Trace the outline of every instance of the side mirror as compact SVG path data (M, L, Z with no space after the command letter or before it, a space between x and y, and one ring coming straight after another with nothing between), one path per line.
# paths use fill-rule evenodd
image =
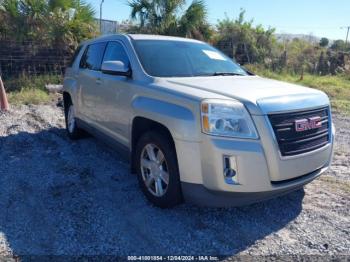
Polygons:
M131 77L132 73L130 68L125 65L122 61L106 61L102 63L101 69L102 73L106 74L123 76L130 77Z

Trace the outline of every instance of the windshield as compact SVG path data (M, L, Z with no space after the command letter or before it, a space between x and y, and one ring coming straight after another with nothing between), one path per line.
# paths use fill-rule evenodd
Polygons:
M210 45L198 42L165 40L135 40L134 45L139 58L144 69L149 75L157 77L183 77L204 76L227 75L248 75L246 71L243 69L231 59Z

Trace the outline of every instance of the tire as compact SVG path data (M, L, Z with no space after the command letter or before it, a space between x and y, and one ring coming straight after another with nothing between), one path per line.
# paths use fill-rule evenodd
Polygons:
M147 199L156 206L162 208L170 208L179 204L183 201L176 154L172 141L165 134L153 132L152 131L146 133L138 140L135 153L136 167L137 174L140 187Z
M70 99L65 104L64 113L65 111L65 116L66 130L69 138L73 140L76 140L82 137L82 130L78 128L76 121L74 107Z

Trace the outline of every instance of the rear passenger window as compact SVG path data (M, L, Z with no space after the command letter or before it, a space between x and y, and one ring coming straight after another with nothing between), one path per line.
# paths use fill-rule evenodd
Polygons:
M107 46L103 60L103 62L106 61L119 61L123 62L125 66L129 66L129 61L128 57L124 48L120 43L116 42L109 42Z
M79 54L82 48L82 45L79 45L75 51L68 65L68 67L72 67L74 63L74 62Z
M80 68L83 68L97 71L101 69L102 60L104 52L106 45L106 43L95 43L97 44L92 44L88 46L86 50L80 63Z

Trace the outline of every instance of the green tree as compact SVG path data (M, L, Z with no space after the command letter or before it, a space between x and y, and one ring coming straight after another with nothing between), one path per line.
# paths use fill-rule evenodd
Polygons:
M96 35L96 26L94 21L94 17L95 13L91 5L84 2L85 1L67 0L49 0L48 4L50 12L49 15L49 34L51 39L57 44L68 44L72 46L76 46L80 41L90 38Z
M320 39L319 45L322 47L327 47L329 44L329 39L324 37Z
M342 40L335 40L332 44L330 48L333 50L337 51L341 51L345 50L346 46L345 47L345 42Z
M1 5L1 16L4 16L6 20L6 23L0 25L2 31L6 36L10 38L14 38L19 40L34 39L43 33L43 26L41 26L45 24L45 16L47 13L47 6L45 0L30 0L26 1L12 0L4 0L0 3Z
M319 58L317 69L317 73L321 75L326 75L328 72L328 68L327 61L325 57L324 52L322 51Z
M313 44L308 41L304 39L295 38L285 46L288 56L287 69L292 72L298 74L305 71L310 72L314 72L317 65L318 60L319 56L319 48L315 48L314 44Z
M78 42L95 35L94 11L90 4L77 0L0 0L0 27L1 37L9 40L24 41L35 41L48 44L58 44L76 46ZM6 21L4 24L2 21Z
M218 35L216 38L218 48L225 43L229 43L225 51L230 56L236 58L239 63L256 63L254 62L264 63L267 58L271 57L272 50L276 40L273 34L275 30L272 27L266 30L260 25L253 27L253 20L247 21L245 19L245 11L242 9L237 19L232 19L226 16L224 20L219 20L217 27Z
M204 39L209 40L213 32L212 31L207 21L207 10L205 5L203 1L197 0L192 2L192 3L180 19L178 23L179 27L178 31L180 35L191 38Z
M204 1L200 0L194 0L181 16L178 15L186 2L185 0L130 0L128 3L131 8L131 18L139 22L139 31L145 33L173 35L196 38L209 40L211 34L210 26L207 21L207 10Z

